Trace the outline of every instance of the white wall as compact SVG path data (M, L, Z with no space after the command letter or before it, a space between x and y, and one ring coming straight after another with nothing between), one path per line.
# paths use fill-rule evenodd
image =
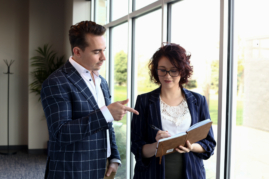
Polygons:
M16 60L11 67L11 72L15 73L10 76L10 95L9 138L9 145L27 145L28 141L28 66L29 22L28 0L10 0L6 1L2 0L0 2L0 146L7 146L7 75L2 73L7 72L7 68L2 59L12 60Z
M32 77L29 75L32 70L30 66L30 58L38 54L35 51L37 47L42 46L47 43L54 46L51 48L56 51L59 56L65 55L66 60L71 55L71 51L68 38L68 31L71 25L80 21L90 19L90 2L82 0L18 0L0 0L0 146L7 146L7 75L2 74L8 70L2 59L12 59L16 62L12 65L11 70L14 73L10 77L10 145L28 145L28 149L42 149L47 147L48 133L47 125L41 103L38 99L39 97L34 94L29 92L28 84L32 83Z
M29 57L32 57L36 55L35 49L40 46L41 48L45 44L53 45L52 49L56 51L59 56L65 55L66 60L71 54L68 39L68 30L72 23L72 14L73 0L60 0L62 1L48 0L44 1L40 0L30 0L29 17ZM29 126L28 149L41 149L47 147L48 134L48 130L47 125L41 103L38 98L35 94L29 94L29 105L28 109L29 113ZM29 76L29 83L32 83L32 78L33 77ZM31 69L29 66L29 72Z
M80 0L74 0L73 7L73 24L75 24L81 21L90 20L91 10L91 3L90 1Z

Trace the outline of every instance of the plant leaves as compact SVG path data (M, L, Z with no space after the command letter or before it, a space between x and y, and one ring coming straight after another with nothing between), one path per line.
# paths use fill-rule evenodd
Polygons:
M45 80L56 70L62 66L65 62L64 57L65 56L57 57L57 53L55 51L51 50L51 45L46 44L42 47L38 47L35 51L39 54L38 55L31 58L30 61L30 66L33 67L33 71L30 73L33 78L33 82L29 85L31 94L32 93L34 93L39 96L39 100L41 99L40 92L41 94L42 85Z

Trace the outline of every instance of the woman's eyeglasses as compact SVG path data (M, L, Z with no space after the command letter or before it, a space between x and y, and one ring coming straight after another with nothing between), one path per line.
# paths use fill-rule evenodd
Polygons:
M165 77L168 72L171 77L175 77L179 76L179 71L177 70L172 70L168 71L164 69L156 69L158 76L164 77L164 75Z

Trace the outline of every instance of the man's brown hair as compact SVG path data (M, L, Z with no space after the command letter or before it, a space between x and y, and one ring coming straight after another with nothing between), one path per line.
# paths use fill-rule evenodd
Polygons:
M87 43L85 39L86 34L91 34L99 36L103 35L105 33L106 29L104 26L94 23L96 22L90 21L82 21L72 26L71 26L69 30L69 39L71 47L72 55L73 53L73 48L75 47L79 47L83 52L88 45L91 45Z

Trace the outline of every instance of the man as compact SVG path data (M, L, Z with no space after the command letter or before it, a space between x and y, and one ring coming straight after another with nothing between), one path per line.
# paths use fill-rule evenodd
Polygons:
M104 55L104 50L106 49L105 42L103 35L107 29L102 26L90 21L83 21L72 26L69 31L69 38L72 51L72 55L66 63L52 74L48 78L43 84L41 94L42 103L47 121L49 133L49 140L48 155L45 178L67 179L71 178L78 179L82 178L91 179L114 177L119 165L121 164L119 153L117 149L114 130L111 124L113 120L120 121L128 110L138 115L137 111L124 105L128 103L128 99L120 102L111 103L109 89L107 83L104 78L99 75L98 71L106 59Z

